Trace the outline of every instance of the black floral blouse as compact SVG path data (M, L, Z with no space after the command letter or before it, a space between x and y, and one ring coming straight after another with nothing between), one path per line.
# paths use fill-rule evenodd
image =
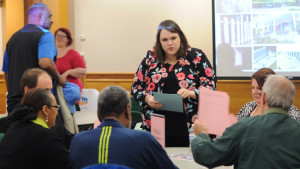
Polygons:
M249 117L252 111L257 107L257 103L255 101L251 101L251 102L246 103L241 109L237 115L236 117L238 120L242 119L246 117ZM290 116L291 117L299 121L300 121L300 113L296 106L292 105L291 105L289 110L288 112Z
M131 93L134 98L143 108L142 112L143 120L142 127L149 130L151 125L150 120L151 113L155 113L155 110L150 107L144 102L146 95L152 95L152 92L158 92L163 93L165 79L168 77L168 73L174 71L177 79L178 84L180 88L184 88L195 91L197 99L189 98L183 99L184 105L184 110L187 115L187 121L191 123L192 116L197 114L198 108L198 89L200 86L204 86L210 89L215 90L215 76L214 71L209 61L203 51L199 49L193 48L188 48L186 56L179 59L175 65L169 65L165 64L165 66L161 65L154 54L153 50L149 50L139 66L136 73L134 77L134 81L131 88Z

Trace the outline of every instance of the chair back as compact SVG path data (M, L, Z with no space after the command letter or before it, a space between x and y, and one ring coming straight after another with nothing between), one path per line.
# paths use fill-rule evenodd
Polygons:
M93 124L95 120L97 120L98 119L97 114L97 104L99 92L95 89L85 89L85 87L82 91L82 94L80 100L80 111L77 111L74 115L76 119L77 124L80 125L89 124Z
M142 107L136 102L132 96L130 97L131 101L131 110L132 120L132 124L131 129L134 129L137 123L142 122L142 117L141 115L142 111Z

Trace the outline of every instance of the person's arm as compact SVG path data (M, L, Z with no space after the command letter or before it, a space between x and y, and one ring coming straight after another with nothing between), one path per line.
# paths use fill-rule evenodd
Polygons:
M40 59L39 60L39 64L40 68L41 68L47 71L53 79L57 80L59 84L63 86L63 88L66 82L66 78L60 75L56 68L55 64L54 63L50 58L45 57Z
M4 72L4 76L6 85L7 88L8 86L8 59L7 50L5 50L4 55L3 62L2 71Z
M149 67L150 66L145 63L149 63L150 58L151 58L149 53L151 52L149 51L148 51L146 56L139 65L134 77L134 82L132 83L131 90L131 94L134 98L139 104L139 105L143 107L147 105L147 103L146 96L149 95L146 91L146 82L148 77L145 76L147 76L146 73L148 71ZM149 78L148 80L150 80Z
M70 60L72 68L64 72L64 73L61 75L65 77L70 76L74 78L79 78L83 77L86 73L86 71L87 71L85 62L83 58L76 50L72 49L69 49L71 50L67 53L70 53Z
M209 168L213 168L222 165L233 165L237 161L239 154L239 147L241 139L245 130L245 126L238 122L226 129L222 137L216 139L212 142L210 138L202 124L199 125L198 120L195 120L194 130L197 134L195 140L194 138L191 144L192 152L194 159L194 161L201 165L205 166Z
M55 46L54 37L51 32L45 32L45 33L41 38L39 41L38 46L38 54L39 64L40 68L44 69L51 75L53 79L57 80L58 83L64 87L64 86L66 82L66 78L60 75L58 71L54 62L55 57L57 53L56 47Z
M195 53L194 63L196 66L198 72L198 79L200 83L200 85L213 90L216 90L215 80L216 76L215 75L214 70L211 65L208 59L205 54L205 53L201 52L203 51L198 49L192 49L196 51L190 51ZM198 102L198 99L199 91L197 87L194 91L196 95L196 102Z
M79 78L83 77L86 73L87 69L85 68L73 68L75 69L70 69L66 71L61 75L66 78L68 76L74 77L75 78Z

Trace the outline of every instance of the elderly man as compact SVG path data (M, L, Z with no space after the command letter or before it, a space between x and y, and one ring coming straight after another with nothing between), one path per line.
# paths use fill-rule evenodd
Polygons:
M28 24L14 34L7 43L6 48L4 55L3 66L2 71L5 72L5 78L7 86L8 91L7 100L7 110L9 114L14 108L22 99L23 93L20 88L20 80L22 75L26 70L30 68L39 67L44 69L60 84L64 86L66 79L59 74L56 68L54 61L57 53L54 41L54 37L49 30L53 22L51 18L52 14L49 8L45 4L41 3L34 3L30 8L28 12Z
M20 85L21 89L24 93L27 93L30 89L39 88L48 89L49 93L52 88L52 80L48 73L45 71L39 68L33 68L25 71L20 81ZM60 110L57 116L56 115L56 119L55 126L51 129L56 133L58 137L62 139L68 149L70 146L71 140L73 136L65 127ZM8 115L6 120L5 125L6 130L15 122L14 111L13 109ZM18 107L19 105L15 106Z
M116 164L138 169L147 168L164 169L169 168L167 169L177 168L171 161L162 147L149 132L134 130L129 129L131 125L131 106L130 99L127 92L123 88L116 86L110 86L105 88L100 92L98 100L98 116L100 121L102 121L101 125L95 129L82 132L74 136L71 144L70 155L70 164L72 168L77 169L82 168L89 165L98 163L103 164Z
M192 143L192 151L195 161L200 164L211 168L222 165L235 165L235 168L252 169L257 169L276 168L280 169L287 168L300 168L300 148L299 144L300 136L300 123L296 120L289 117L288 111L294 99L295 93L295 88L292 82L283 76L277 75L272 75L267 78L262 90L262 102L263 115L250 117L241 120L227 129L223 134L223 136L213 141L211 141L207 133L207 128L196 119L194 126L194 131L197 136Z

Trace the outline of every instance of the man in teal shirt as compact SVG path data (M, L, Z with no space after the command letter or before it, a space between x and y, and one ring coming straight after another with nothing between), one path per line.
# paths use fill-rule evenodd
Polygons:
M211 168L222 165L234 165L235 168L242 169L266 169L270 168L275 169L300 168L300 148L299 144L300 136L300 123L296 120L289 117L288 110L294 99L295 93L295 87L291 81L280 75L272 75L267 78L262 90L262 109L263 115L250 117L240 120L235 124L227 128L222 137L212 141L208 135L208 129L196 119L194 126L194 130L196 137L191 144L193 156L195 161L200 164Z

